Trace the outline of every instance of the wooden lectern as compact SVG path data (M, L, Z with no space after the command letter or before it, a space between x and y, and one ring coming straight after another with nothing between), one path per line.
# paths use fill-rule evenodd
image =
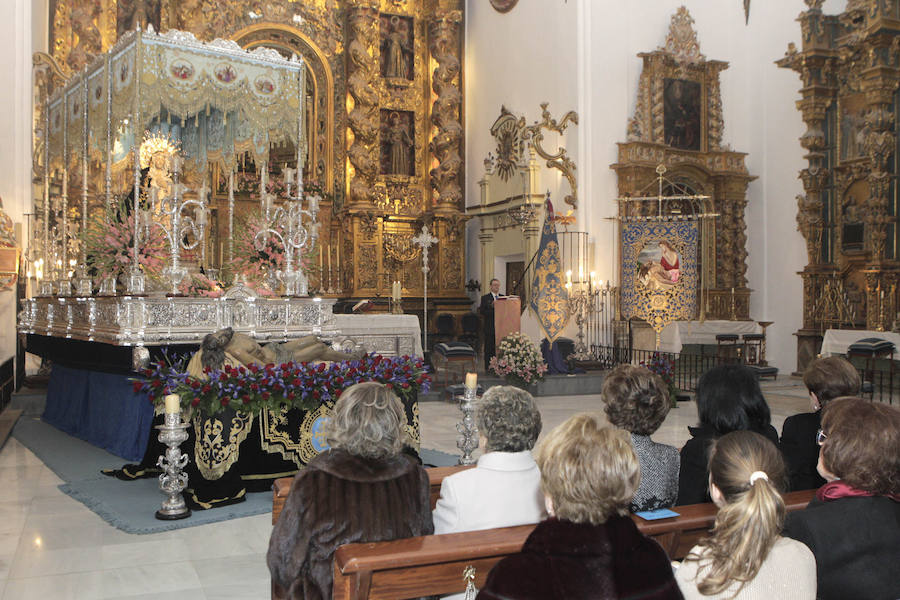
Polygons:
M504 337L512 333L520 331L521 315L521 299L517 296L501 296L494 301L495 323L495 339L498 347Z

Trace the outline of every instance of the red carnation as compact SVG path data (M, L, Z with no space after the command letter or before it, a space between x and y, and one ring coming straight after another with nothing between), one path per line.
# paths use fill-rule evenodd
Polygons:
M408 389L410 386L411 385L407 382L403 382L402 385L402 386L404 389Z
M209 393L211 390L211 386L208 384L207 384L202 387L202 393Z
M317 390L313 390L312 394L313 398L318 400L320 397L320 392Z
M268 400L270 397L270 393L267 391L263 391L261 395L263 400Z
M393 384L391 383L386 383L385 386L388 389L393 389Z
M229 399L227 398L222 398L220 401L220 402L223 407L227 407L229 404Z
M251 400L250 396L247 394L243 394L242 396L242 400L244 404L249 404Z
M133 381L133 392L136 394L140 392L143 386L143 383L139 381L135 381L134 383Z
M192 400L191 405L195 407L199 405L200 401L200 397L196 397Z

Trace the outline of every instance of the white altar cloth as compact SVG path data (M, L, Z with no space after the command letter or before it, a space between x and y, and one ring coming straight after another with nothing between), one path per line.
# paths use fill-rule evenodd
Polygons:
M365 347L367 351L373 351L386 356L412 355L422 357L421 331L418 316L409 314L400 315L386 314L334 314L334 323L341 336L349 338Z
M666 326L661 333L660 346L660 351L677 353L681 351L684 344L716 344L716 334L739 334L762 333L762 328L754 321L708 320L703 322L697 321L679 321L673 322Z
M827 329L824 336L820 353L823 357L835 355L845 355L849 346L857 341L868 338L877 338L886 340L894 343L895 348L900 348L900 334L891 332L885 332L862 330L847 330Z

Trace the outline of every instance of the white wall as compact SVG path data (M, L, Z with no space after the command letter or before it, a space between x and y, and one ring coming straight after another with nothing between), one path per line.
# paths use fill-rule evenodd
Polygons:
M752 289L751 317L776 322L769 330L768 357L784 372L796 369L796 344L792 334L801 326L801 283L797 273L805 263L804 243L796 228L796 195L803 191L797 175L803 163L798 138L805 129L793 103L799 98L799 80L795 73L779 69L772 62L783 55L789 41L800 42L800 31L795 19L805 7L801 0L752 4L749 25L745 25L742 3L736 0L631 0L626 3L611 0L523 1L507 14L498 13L482 0L468 0L466 10L466 120L467 204L476 204L485 155L494 148L488 131L502 104L532 122L540 117L540 102L549 101L554 118L573 108L579 112L580 124L566 133L565 144L577 165L580 202L577 222L594 236L598 278L616 278L615 228L607 217L615 215L616 176L608 166L616 161L616 142L625 141L627 121L633 114L642 62L636 55L663 46L672 14L684 3L694 18L701 49L707 58L728 61L731 67L720 75L725 120L724 143L747 153L748 170L759 177L748 189L747 227L749 256L749 284ZM469 228L468 278L480 279L476 220Z
M3 18L0 22L0 49L4 58L0 63L0 104L5 112L0 122L0 193L4 209L17 225L24 222L23 213L30 210L31 138L31 84L32 28L32 0L4 0ZM15 319L17 310L14 291L0 292L0 363L15 355Z

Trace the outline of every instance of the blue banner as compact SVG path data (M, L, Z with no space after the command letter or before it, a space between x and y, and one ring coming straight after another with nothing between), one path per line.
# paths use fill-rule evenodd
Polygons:
M535 263L535 273L531 288L532 292L531 306L537 317L547 339L552 343L562 332L568 321L568 296L562 280L562 267L552 205L548 197L546 201L545 220L543 226L541 240Z

